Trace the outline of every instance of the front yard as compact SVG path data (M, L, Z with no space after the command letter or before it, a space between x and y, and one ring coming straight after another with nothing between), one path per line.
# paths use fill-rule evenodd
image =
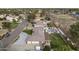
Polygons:
M12 21L11 26L12 29L17 27L18 23L13 22Z
M26 34L32 35L33 31L32 29L26 29L22 32L28 33Z

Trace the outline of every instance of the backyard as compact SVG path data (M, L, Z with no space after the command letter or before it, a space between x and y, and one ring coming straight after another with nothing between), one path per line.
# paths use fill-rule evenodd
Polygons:
M60 35L55 33L56 34L51 34L50 37L51 43L50 41L51 48L52 50L57 51L73 51L73 49L67 44L63 41L63 37L62 39Z

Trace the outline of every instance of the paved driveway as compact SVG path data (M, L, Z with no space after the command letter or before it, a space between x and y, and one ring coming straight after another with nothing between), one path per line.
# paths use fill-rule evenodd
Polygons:
M15 42L10 46L8 48L9 51L19 51L24 50L22 51L26 50L26 41L28 37L28 34L27 34L23 32L21 32L18 39L15 41L17 42Z

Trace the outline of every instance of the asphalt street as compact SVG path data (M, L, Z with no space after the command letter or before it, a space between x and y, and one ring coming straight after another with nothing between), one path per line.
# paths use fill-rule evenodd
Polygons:
M27 25L27 21L25 20L23 20L15 29L13 32L11 32L9 37L2 39L3 45L4 48L13 43L14 43L19 34L21 33L26 26Z

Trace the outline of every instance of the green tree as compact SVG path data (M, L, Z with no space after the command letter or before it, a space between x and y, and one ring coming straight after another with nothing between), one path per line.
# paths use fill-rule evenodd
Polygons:
M46 16L45 19L49 21L51 20L50 17Z
M43 51L50 51L51 50L50 46L46 45L43 49Z
M3 23L3 28L7 29L11 29L11 23L9 22L3 22L2 25Z
M49 27L52 27L52 24L51 23L47 23L48 28Z
M34 21L32 20L35 19L35 14L31 14L31 12L27 17L28 21L30 22Z
M76 22L76 23L70 26L70 31L69 29L72 39L74 39L76 41L78 41L79 39L79 22Z

